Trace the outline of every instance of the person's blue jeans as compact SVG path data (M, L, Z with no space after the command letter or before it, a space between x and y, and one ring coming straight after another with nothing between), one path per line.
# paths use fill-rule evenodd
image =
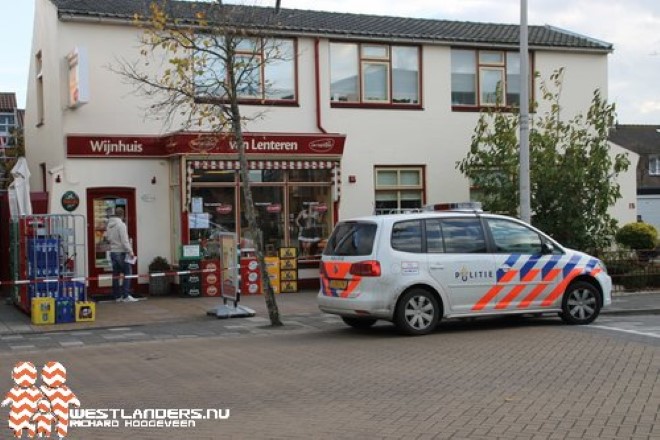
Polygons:
M111 252L110 254L112 265L112 271L113 275L112 284L113 295L115 299L126 298L130 293L130 279L126 277L132 273L130 264L126 260L127 252ZM120 275L124 275L123 282L120 286Z

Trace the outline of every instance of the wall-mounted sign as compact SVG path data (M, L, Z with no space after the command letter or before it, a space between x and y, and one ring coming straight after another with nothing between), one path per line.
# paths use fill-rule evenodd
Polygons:
M61 200L61 204L64 210L68 212L72 212L79 206L80 202L79 196L73 191L66 191L62 196Z
M180 132L161 136L129 135L66 135L67 157L165 157L176 154L227 154L238 155L238 143L231 136L200 133ZM343 152L346 136L342 134L292 133L266 133L250 132L243 135L245 151L249 158L287 155L292 161L297 156L322 156L326 158L330 156L340 157Z
M89 77L87 53L85 48L77 47L67 55L68 71L68 107L75 108L81 105L89 102Z

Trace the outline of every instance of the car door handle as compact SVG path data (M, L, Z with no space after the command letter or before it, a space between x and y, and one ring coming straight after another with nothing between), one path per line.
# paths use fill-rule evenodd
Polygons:
M444 269L444 265L440 264L432 264L429 266L433 269Z

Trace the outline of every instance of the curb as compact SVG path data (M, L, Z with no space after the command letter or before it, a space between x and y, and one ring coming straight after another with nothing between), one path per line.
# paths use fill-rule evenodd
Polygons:
M660 309L656 308L650 308L648 309L630 309L608 310L601 310L601 315L614 315L623 316L630 315L628 316L641 315L660 315Z

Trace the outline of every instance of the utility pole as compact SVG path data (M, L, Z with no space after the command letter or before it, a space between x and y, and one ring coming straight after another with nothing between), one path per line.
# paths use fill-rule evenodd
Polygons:
M520 149L520 170L519 174L520 180L520 216L522 220L529 223L531 219L530 173L529 130L529 65L528 42L527 5L527 0L521 0L520 39Z

